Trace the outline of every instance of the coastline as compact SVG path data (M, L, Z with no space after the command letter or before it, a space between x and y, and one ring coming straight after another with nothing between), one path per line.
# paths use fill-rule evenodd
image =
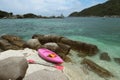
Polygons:
M107 79L112 80L118 80L116 79L120 77L118 75L119 73L119 69L116 73L115 71L119 68L118 64L116 64L112 59L112 62L110 62L99 60L99 54L98 54L94 56L90 56L82 57L78 56L78 54L82 53L77 51L72 50L70 50L68 55L67 55L71 60L67 62L65 62L62 64L64 67L62 74L68 78L70 79L68 80L95 80L97 78L99 80L103 80ZM1 53L0 54L0 58L1 60L6 58L8 57L17 56L15 57L20 56L26 57L26 59L32 59L37 61L41 63L49 63L41 59L38 55L36 50L27 48L22 49L24 50L7 50ZM55 68L47 67L43 65L32 64L28 64L29 67L28 67L25 77L37 71L46 69L51 71L55 71L56 70ZM104 72L104 69L98 68L98 69L92 69L92 68L96 67L97 68L97 66L99 65L104 68L105 68L105 69L110 71L115 77L110 77L110 78L105 76L106 75L109 75L109 72L104 74L102 74L102 75L106 77L102 77L98 75L100 74ZM52 39L53 39L53 40L58 38L58 39L62 37L56 36L51 36L51 37L47 35L44 37L48 38L50 39L45 39L43 39L43 41L47 40L47 41ZM87 61L91 60L95 63L92 63L90 66L89 64L85 62L85 64L84 65L80 63L84 60L84 58L90 59ZM9 38L6 37L6 39L11 40L19 40L19 37L15 36L17 37L14 36L10 38L11 37L8 35L6 36L9 36ZM35 43L37 43L35 39L30 39L33 40L28 42L30 43L28 44L32 44L30 42ZM101 70L101 72L100 73L98 72L96 73L97 70ZM34 38L38 37L34 35L33 38ZM35 49L35 45L36 44L32 45ZM40 35L39 34L39 39L40 37L41 36L42 38L42 35ZM89 48L85 49L87 50L91 49ZM93 65L96 63L98 64L98 65ZM118 68L115 68L115 66L118 66ZM86 65L87 65L89 66L84 66ZM91 67L91 70L90 68L88 67ZM85 44L87 45L86 42ZM3 38L5 39L5 37ZM106 65L107 63L107 67ZM75 42L76 44L76 41ZM103 69L103 72L102 71Z

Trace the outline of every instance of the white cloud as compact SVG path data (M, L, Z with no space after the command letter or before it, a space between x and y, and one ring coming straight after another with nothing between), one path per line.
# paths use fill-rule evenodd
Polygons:
M27 13L30 12L37 14L48 15L58 15L62 13L66 15L67 15L71 12L78 10L80 10L80 6L81 4L79 0L1 0L0 3L1 7L0 9L12 12L16 14L20 13L21 14Z
M65 15L67 15L71 13L72 12L76 11L80 11L84 7L81 3L82 0L0 0L0 10L3 10L15 13L16 14L20 14L31 13L29 12L34 13L40 15L40 14L43 15L49 15L47 16L52 15L60 15L62 13Z

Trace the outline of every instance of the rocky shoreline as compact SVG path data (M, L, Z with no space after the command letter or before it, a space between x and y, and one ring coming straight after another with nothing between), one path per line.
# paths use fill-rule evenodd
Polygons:
M84 42L71 40L67 38L62 36L52 35L46 35L36 34L32 36L32 38L27 41L25 41L21 38L19 36L11 35L2 35L0 38L0 49L1 53L8 50L24 50L25 48L29 48L35 50L39 49L40 48L46 48L51 50L57 53L65 62L70 62L71 64L72 60L68 55L70 55L70 51L72 50L77 52L79 57L84 59L81 61L82 65L86 65L90 68L91 68L93 72L97 74L101 77L107 78L112 77L114 77L114 75L110 72L99 65L98 66L95 62L85 58L87 57L85 56L94 56L100 53L100 51L96 45L90 44ZM15 62L14 63L21 65L21 66L21 67L25 68L23 72L23 73L22 73L13 79L12 74L12 76L8 76L8 74L4 73L2 73L3 69L7 69L2 67L4 66L8 66L3 64L3 62L6 62L11 61L13 62L12 59L15 59L13 58L14 57L3 60L0 60L0 64L1 62L3 65L0 66L0 80L4 80L9 78L9 79L11 78L13 80L22 80L24 78L25 74L25 73L27 69L28 64L24 64L22 65L20 64L22 63L19 63L14 60ZM111 61L111 59L108 54L109 53L104 52L102 54L101 52L100 58L101 60L105 60L109 62ZM114 59L119 65L120 60L119 58L114 58ZM13 64L12 63L11 62L9 62L11 65ZM12 67L6 67L9 69ZM17 71L16 73L15 71L15 75L17 72L19 73L19 71ZM22 61L24 62L27 60ZM12 73L14 71L13 69ZM9 71L10 73L12 72L10 71ZM24 73L24 75L22 74ZM13 66L15 67L14 65ZM21 70L20 71L21 73ZM9 77L6 77L7 76Z

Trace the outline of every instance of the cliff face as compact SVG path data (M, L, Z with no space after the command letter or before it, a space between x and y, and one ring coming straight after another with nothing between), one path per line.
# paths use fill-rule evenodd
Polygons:
M100 17L105 16L120 16L120 0L108 0L108 1L102 4L99 4L91 7L83 10L80 12L74 12L69 15L69 17L73 17L86 16L102 16Z

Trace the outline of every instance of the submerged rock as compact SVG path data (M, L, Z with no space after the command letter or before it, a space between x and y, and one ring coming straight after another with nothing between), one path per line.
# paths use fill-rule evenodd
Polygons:
M88 66L88 68L89 66L91 70L96 73L100 76L105 78L109 77L113 77L112 73L102 67L98 65L92 61L88 59L84 58L82 62L80 63L83 64L84 64Z
M109 53L104 52L102 54L101 52L100 58L101 60L110 61L111 61L111 59L109 55L107 54Z
M2 52L3 51L0 47L0 52Z
M119 64L120 64L120 58L114 58L114 61Z
M8 79L13 80L22 80L24 78L26 71L28 67L27 60L23 57L11 57L7 58L3 60L0 61L0 80L10 80Z

